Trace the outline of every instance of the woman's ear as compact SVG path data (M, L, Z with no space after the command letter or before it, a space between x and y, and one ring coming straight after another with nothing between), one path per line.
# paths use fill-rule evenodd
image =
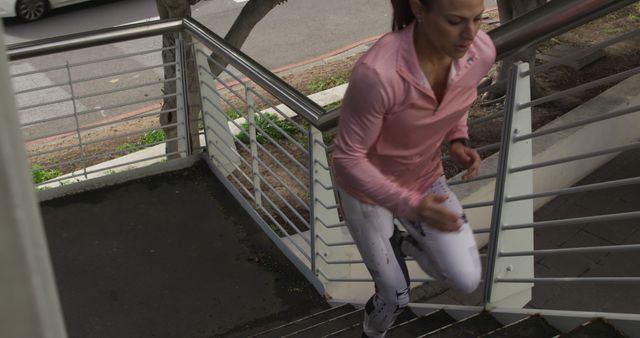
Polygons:
M412 11L418 22L422 22L425 14L425 9L420 0L409 0L409 3Z

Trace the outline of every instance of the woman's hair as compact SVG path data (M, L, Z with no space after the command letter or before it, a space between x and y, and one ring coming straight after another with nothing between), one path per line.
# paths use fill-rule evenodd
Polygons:
M392 5L393 9L393 14L392 31L396 31L401 29L405 27L411 23L415 18L410 6L409 0L391 0ZM420 0L423 6L428 8L431 4L432 0Z

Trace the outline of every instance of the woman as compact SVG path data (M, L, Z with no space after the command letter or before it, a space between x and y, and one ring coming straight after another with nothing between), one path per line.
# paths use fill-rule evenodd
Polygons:
M449 189L444 178L439 149L442 142L448 140L452 160L466 171L463 180L477 176L481 159L477 152L469 147L466 121L469 107L476 98L476 86L495 61L495 47L487 34L479 30L484 0L392 0L394 11L393 31L382 37L355 65L343 103L332 165L340 196L344 215L351 234L376 285L376 291L365 307L364 334L370 337L383 337L397 316L409 301L409 281L404 256L412 256L430 276L449 283L460 292L470 293L478 286L481 270L476 243L459 201ZM398 232L393 225L394 216L404 221L408 235Z

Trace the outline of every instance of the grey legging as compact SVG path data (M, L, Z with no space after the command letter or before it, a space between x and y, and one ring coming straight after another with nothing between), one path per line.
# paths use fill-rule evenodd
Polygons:
M450 283L453 288L460 292L469 293L476 289L481 277L481 266L477 246L471 229L457 198L447 185L444 177L440 177L424 194L436 193L450 197L443 204L455 213L459 214L464 224L458 232L443 232L425 224L405 221L407 232L412 238L400 241L398 232L393 223L393 216L390 211L380 206L363 203L340 189L340 197L343 211L349 230L374 281L376 288L375 293L367 303L365 308L364 333L370 337L383 337L396 318L409 302L409 277L403 255L412 256L421 268L433 278Z

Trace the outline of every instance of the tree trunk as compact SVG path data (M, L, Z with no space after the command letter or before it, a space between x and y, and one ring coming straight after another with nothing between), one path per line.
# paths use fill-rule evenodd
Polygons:
M288 0L251 0L242 8L241 12L234 22L224 39L230 43L233 46L239 49L244 43L252 30L258 22L276 6L287 1ZM208 61L211 72L214 76L218 76L228 64L219 56L213 53L212 53Z
M160 123L165 133L166 143L166 153L169 159L180 157L178 152L177 131L178 126L174 125L177 121L176 102L176 69L174 65L164 66L164 78L163 95L172 95L164 98L160 118ZM199 88L196 75L195 58L192 47L186 47L186 61L187 97L189 104L186 108L189 122L189 136L191 143L191 152L197 152L200 147L198 123L201 107ZM179 18L191 15L190 6L200 0L157 0L156 3L160 19ZM180 34L176 33L163 34L163 48L169 48L162 51L162 58L164 65L176 62L175 43ZM181 34L185 45L190 46L192 40L190 34Z
M535 65L536 46L533 46L526 50L506 57L498 63L493 82L496 86L484 95L484 99L490 100L505 96L507 86L506 81L508 77L510 67L517 61L529 62L531 70ZM500 23L503 24L545 4L548 0L497 0ZM532 76L531 79L531 94L533 98L543 96L542 91Z

